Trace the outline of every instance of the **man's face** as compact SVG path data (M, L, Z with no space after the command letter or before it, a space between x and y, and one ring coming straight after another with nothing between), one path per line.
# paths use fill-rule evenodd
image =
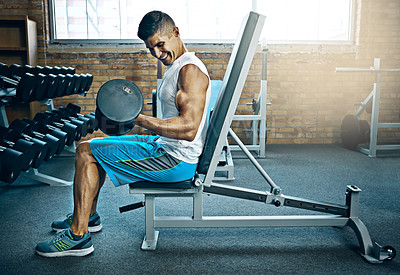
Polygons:
M179 30L175 27L171 32L167 33L168 32L162 33L159 31L154 34L145 41L144 41L151 54L165 65L171 65L182 53L179 52L180 47L178 42L179 40Z

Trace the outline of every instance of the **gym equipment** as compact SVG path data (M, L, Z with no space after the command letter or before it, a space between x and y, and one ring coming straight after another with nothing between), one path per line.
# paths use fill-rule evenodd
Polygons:
M99 123L99 129L104 133L108 135L122 135L131 131L134 126L133 122L142 110L143 104L143 97L138 87L131 82L123 79L115 79L107 82L102 85L99 90L96 99L96 110L95 115Z
M32 136L36 134L34 132L33 135L31 131L27 131L28 125L28 124L18 119L16 119L10 124L9 128L12 129L18 133L18 138L22 138L33 143L32 147L33 147L36 153L34 160L31 166L33 168L38 168L42 163L45 159L49 150L49 146L47 142L43 141L42 135L35 135L40 137L42 139L41 140Z
M341 227L350 226L354 231L360 244L360 253L368 262L375 263L392 260L395 256L395 248L388 246L381 246L376 243L373 244L366 227L358 217L358 206L361 189L352 185L347 186L345 205L331 204L283 195L282 189L274 182L241 141L230 128L231 123L254 55L259 37L266 17L250 11L243 24L231 55L224 78L220 94L210 121L205 144L197 169L197 175L192 179L186 181L171 183L162 183L143 181L130 184L130 194L144 194L145 220L146 233L141 248L145 250L156 250L159 233L155 228L175 228L188 227L192 228L215 227L219 228L240 227L303 226L324 226ZM270 191L262 191L228 185L220 184L213 182L215 170L228 133L229 133L262 176L270 187ZM203 193L214 194L260 202L278 207L286 206L325 213L324 215L259 216L216 216L208 217L203 215ZM186 216L156 216L155 200L160 197L193 197L193 212ZM133 208L141 205L135 204Z
M65 90L68 85L68 82L66 76L61 74L59 74L55 77L58 79L58 83L57 88L55 92L54 97L60 97L64 94Z
M247 103L247 105L251 105L253 114L249 115L233 115L233 121L251 121L251 129L247 131L250 132L251 138L251 144L246 144L246 148L251 151L255 151L258 155L258 157L263 158L265 157L266 135L267 131L269 131L267 128L267 122L266 118L267 112L266 107L272 103L267 102L267 51L263 50L262 53L262 70L261 74L262 78L260 82L260 91L257 99L254 98L251 103ZM241 151L240 147L237 145L229 145L229 149L232 151Z
M28 135L47 143L48 147L48 151L47 152L44 160L47 161L51 159L55 154L60 154L65 145L65 133L58 131L54 130L50 132L46 132L47 129L41 124L36 121L31 120L27 118L22 119L24 120L17 120L19 125L13 125L14 129L17 129L22 132Z
M392 144L378 145L377 142L378 128L400 128L400 123L380 123L379 120L380 103L381 89L381 73L386 72L400 72L400 69L380 69L380 58L374 58L374 66L369 68L336 68L336 72L371 72L375 73L375 82L373 85L373 89L363 102L361 102L360 106L354 114L357 118L361 115L363 111L369 109L371 105L371 125L368 138L359 141L358 144L366 142L369 142L369 147L367 148L360 145L354 147L350 145L350 149L356 149L370 157L375 157L378 150L400 150L400 144ZM353 124L357 129L352 129L346 128L347 131L352 131L356 134L358 133L358 127L354 122ZM364 127L366 127L365 122L362 122ZM346 144L343 145L347 148ZM355 136L354 139L358 139ZM348 141L343 141L344 143ZM343 119L342 126L344 121Z
M82 115L73 111L73 108L64 109L63 107L53 112L54 108L52 98L59 97L76 93L83 94L90 89L93 79L92 74L76 74L74 68L44 66L46 67L13 64L9 67L5 64L0 62L0 75L3 76L0 80L0 89L3 84L5 89L0 90L0 125L11 129L17 132L21 140L32 143L37 149L34 161L31 161L31 167L25 175L31 178L53 186L68 186L72 185L72 181L68 181L55 177L40 173L37 169L44 160L48 160L56 154L61 154L64 150L75 152L74 140L80 140L81 136L93 132L98 129L98 123L93 113ZM45 112L41 115L37 115L36 120L31 120L26 118L22 120L17 119L9 125L6 112L4 107L23 101L21 100L13 100L18 97L20 92L25 92L21 87L21 80L25 81L26 75L30 77L35 81L29 96L25 95L24 101L27 102L38 100L47 105L49 112ZM13 170L0 166L8 175L3 177L5 181L9 182L15 180L21 171ZM16 141L4 139L6 145L11 147ZM3 146L8 152L12 152L11 149ZM24 165L24 171L28 167ZM66 144L69 148L64 148ZM17 82L20 86L16 86ZM15 88L7 88L11 86Z
M70 116L68 110L63 109L65 108L61 108L59 109L55 109L51 111L46 111L45 113L51 114L53 116L55 121L66 122L68 122L77 126L78 127L79 135L79 140L87 135L88 131L88 119L81 119Z
M14 87L15 89L5 92L7 93L2 93L0 96L14 96L17 98L22 102L26 102L31 98L33 93L34 93L36 86L36 81L35 76L29 73L27 73L23 75L19 81L3 76L0 75L0 87L4 88L8 86Z
M68 96L72 94L75 88L76 77L70 74L66 74L68 75L65 75L67 80L67 85L64 91L63 97L64 96Z
M67 134L66 143L64 143L68 146L71 146L74 142L80 140L80 133L78 127L78 126L68 122L64 122L54 121L55 115L53 115L49 113L37 113L34 118L33 121L39 122L39 126L41 130L45 133L53 132L55 130L59 130ZM31 120L25 119L23 120L29 123L30 123Z
M85 135L83 135L84 137L88 133L93 133L94 131L95 125L95 117L87 114L84 115L80 114L81 108L80 106L70 103L65 107L64 106L60 106L59 110L65 113L64 114L64 115L70 118L74 118L83 121L87 130Z
M352 115L346 115L343 120L341 126L341 138L344 146L348 149L352 150L356 150L358 145L364 143L369 142L370 127L368 121L364 120L359 120L358 116Z
M49 83L51 80L49 77L43 74L40 73L35 76L35 77L37 80L37 85L34 96L32 96L31 101L36 100L43 100L45 97L46 99L47 91L49 88Z
M23 154L20 152L6 147L0 146L0 180L7 183L12 183L17 179L20 174L22 170L23 160Z
M32 101L37 100L41 100L73 94L82 94L89 90L93 80L93 76L90 74L76 74L74 68L58 67L57 66L53 67L47 66L43 67L39 66L34 67L27 65L22 66L17 64L12 64L9 68L5 63L0 63L0 75L1 75L12 80L15 86L15 81L17 81L26 74L34 75L37 83L36 88L27 100Z
M354 115L346 115L343 120L341 126L341 138L344 146L349 149L354 150L355 150L357 146L360 142L359 142L361 130L360 129L360 125L358 117Z
M20 138L17 132L5 127L0 126L0 145L4 147L10 148L20 152L23 154L22 163L22 168L21 166L22 171L27 171L31 166L37 154L34 147L34 143Z
M93 133L93 132L98 130L99 129L98 122L98 121L95 116L95 112L91 112L90 114L85 114L84 117L86 117L90 119L92 121L93 125L89 130L89 133Z
M75 69L71 67L65 68L67 67L60 67L56 66L52 67L48 66L43 67L38 65L34 67L33 67L29 65L24 65L22 66L18 64L13 64L9 66L10 75L19 76L21 76L28 72L32 74L37 75L40 73L45 75L52 74L56 75L60 74L64 75L69 74L75 74Z
M85 83L86 85L83 90L85 92L89 91L90 88L93 82L93 75L88 73L86 73L86 83Z

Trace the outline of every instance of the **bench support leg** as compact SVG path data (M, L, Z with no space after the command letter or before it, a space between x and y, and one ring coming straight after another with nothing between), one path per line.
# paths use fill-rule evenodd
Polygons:
M154 223L155 217L155 196L147 195L145 195L145 220L146 234L143 241L141 248L143 250L155 250L156 248L157 243L158 239L159 231L155 231Z

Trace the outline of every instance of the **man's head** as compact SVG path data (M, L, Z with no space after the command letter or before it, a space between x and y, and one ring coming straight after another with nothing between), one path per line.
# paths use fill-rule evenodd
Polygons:
M183 54L186 50L179 36L179 30L176 26L172 18L167 14L160 11L151 11L144 16L139 25L138 32L139 38L143 40L152 55L158 59L165 65L171 65L179 56Z
M172 31L175 26L173 19L167 14L163 12L159 11L151 11L144 16L141 21L139 25L138 32L138 37L144 41L156 33L159 32L162 34Z

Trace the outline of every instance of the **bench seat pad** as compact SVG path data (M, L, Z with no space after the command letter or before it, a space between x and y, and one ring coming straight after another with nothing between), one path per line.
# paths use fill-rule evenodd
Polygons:
M168 183L157 182L145 181L140 181L132 183L129 184L129 185L131 189L140 188L151 188L170 189L188 189L192 188L194 184L192 179L191 179L183 181Z

